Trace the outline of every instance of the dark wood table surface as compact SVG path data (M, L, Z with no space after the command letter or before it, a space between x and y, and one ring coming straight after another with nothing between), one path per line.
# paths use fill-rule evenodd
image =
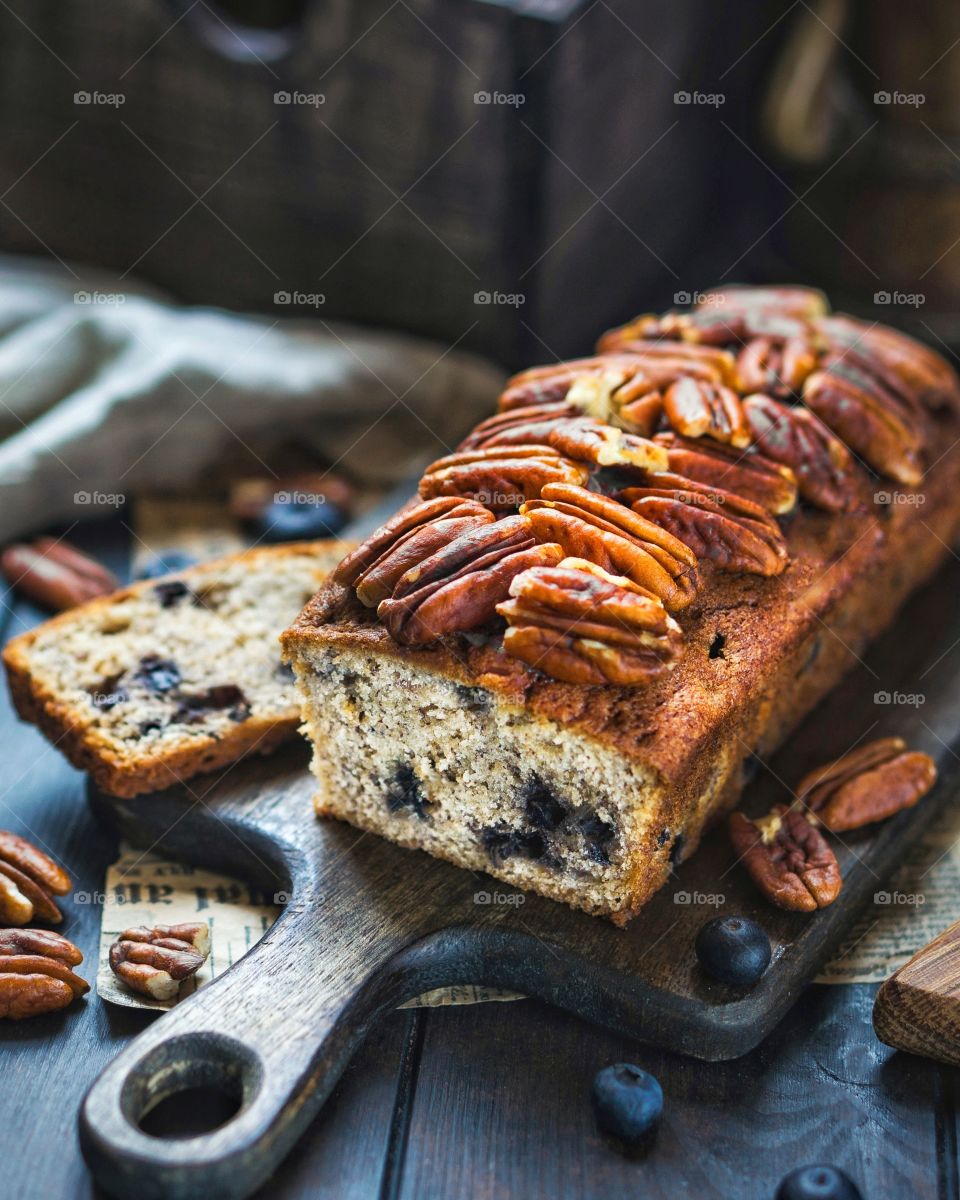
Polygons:
M397 1012L374 1031L351 1064L328 1105L257 1200L458 1200L526 1200L535 1196L561 1200L681 1200L768 1200L788 1169L816 1161L839 1164L860 1184L865 1200L960 1200L957 1153L958 1071L887 1049L876 1040L871 1023L874 985L811 986L782 1025L754 1053L732 1063L708 1064L648 1049L534 1001ZM111 1008L93 995L61 1014L0 1026L0 1196L18 1200L86 1200L95 1195L79 1153L75 1117L84 1092L103 1066L154 1017L134 1010ZM49 848L72 873L78 890L96 894L116 853L115 836L96 821L87 803L85 781L33 728L18 722L4 693L0 706L0 824ZM623 1059L655 1072L665 1089L665 1115L655 1144L642 1156L631 1158L597 1132L589 1103L590 1083L598 1068ZM129 547L119 521L78 526L69 537L125 574ZM69 904L65 931L83 950L92 977L99 931L99 907ZM44 615L8 593L1 613L6 638L37 622Z

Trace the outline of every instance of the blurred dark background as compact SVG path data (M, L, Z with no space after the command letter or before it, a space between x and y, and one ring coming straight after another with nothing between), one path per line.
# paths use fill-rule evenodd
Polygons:
M517 4L461 0L6 0L0 8L0 250L95 263L160 286L183 302L282 315L303 314L414 332L484 353L509 367L588 351L601 328L717 282L792 278L826 287L841 304L954 344L960 275L960 5L921 0L744 0L712 5L694 0L532 0Z

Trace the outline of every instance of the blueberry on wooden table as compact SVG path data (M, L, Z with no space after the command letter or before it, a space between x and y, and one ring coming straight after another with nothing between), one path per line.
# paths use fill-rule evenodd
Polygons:
M316 497L305 503L295 499L275 500L252 522L252 533L260 540L271 543L336 536L341 531L348 519L345 511L335 503Z
M634 1065L626 1063L617 1063L603 1069L594 1077L592 1099L598 1123L603 1130L627 1143L635 1143L651 1131L660 1119L663 1107L663 1094L660 1084L653 1075Z
M811 1165L797 1169L786 1176L782 1181L776 1193L775 1200L862 1200L861 1192L848 1176L840 1169L827 1165Z
M745 986L755 983L765 971L771 960L771 946L766 933L754 920L739 916L726 916L712 919L701 927L696 940L696 953L703 969L714 978L734 986Z

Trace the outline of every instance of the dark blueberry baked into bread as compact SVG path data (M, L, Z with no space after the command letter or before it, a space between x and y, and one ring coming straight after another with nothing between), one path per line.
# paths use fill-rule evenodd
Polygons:
M510 381L494 414L423 475L418 497L349 555L281 640L298 679L319 788L317 811L624 924L696 847L707 824L734 806L754 757L768 755L829 689L948 553L960 527L960 392L954 371L932 350L893 330L830 312L819 292L793 287L718 289L694 310L640 318L602 337L596 357L529 370Z

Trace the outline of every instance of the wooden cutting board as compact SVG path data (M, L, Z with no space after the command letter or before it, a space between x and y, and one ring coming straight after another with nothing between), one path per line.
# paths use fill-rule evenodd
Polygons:
M240 876L292 898L272 931L229 972L157 1021L112 1063L89 1092L81 1113L82 1145L99 1182L111 1195L169 1199L248 1195L267 1178L319 1109L372 1021L405 1000L443 984L478 983L515 988L646 1042L712 1061L747 1053L776 1025L935 815L960 781L960 605L960 562L953 560L934 585L912 601L905 616L750 786L746 806L757 814L785 795L781 785L857 741L897 732L938 760L940 782L919 806L878 827L846 836L837 848L845 886L836 904L809 917L769 908L734 861L723 830L715 831L626 931L529 894L520 904L507 886L335 823L314 820L305 746L236 766L222 776L132 801L95 799L135 844ZM697 965L693 947L699 926L718 913L751 915L766 929L775 950L769 970L753 989L741 992L708 980ZM146 1110L171 1094L199 1086L213 1087L243 1100L238 1115L211 1133L172 1142L148 1137L136 1124ZM882 694L923 694L923 705L883 702Z

